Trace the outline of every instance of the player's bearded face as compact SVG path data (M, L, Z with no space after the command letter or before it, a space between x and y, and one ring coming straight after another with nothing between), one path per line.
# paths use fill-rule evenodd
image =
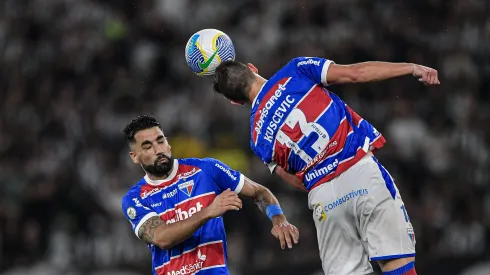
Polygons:
M159 154L155 160L153 164L147 165L142 163L142 166L145 171L149 174L156 176L164 176L168 175L171 170L172 170L174 161L173 158L168 156L164 154Z

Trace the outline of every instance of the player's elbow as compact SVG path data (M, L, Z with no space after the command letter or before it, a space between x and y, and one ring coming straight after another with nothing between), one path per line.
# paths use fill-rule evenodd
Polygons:
M177 244L170 239L168 238L158 238L160 239L155 239L154 244L155 245L164 250L166 250L170 249L176 245Z

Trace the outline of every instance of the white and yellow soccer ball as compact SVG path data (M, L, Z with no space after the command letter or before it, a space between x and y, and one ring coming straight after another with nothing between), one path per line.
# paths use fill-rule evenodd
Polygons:
M186 62L193 72L198 75L210 75L214 74L215 70L222 62L230 60L235 60L235 50L231 39L222 31L214 29L203 29L192 35L186 45L185 54Z

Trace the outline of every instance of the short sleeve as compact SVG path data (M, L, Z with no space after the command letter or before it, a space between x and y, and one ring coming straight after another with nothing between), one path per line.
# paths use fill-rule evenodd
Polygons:
M131 223L133 230L138 238L138 231L142 224L152 217L159 216L158 214L142 204L140 201L139 196L136 192L130 192L124 196L122 200L122 210L126 218Z
M302 74L316 83L321 85L328 86L327 80L328 70L330 65L335 62L324 58L312 57L298 57L292 60L297 70Z
M203 170L213 179L222 191L223 191L229 188L236 193L240 193L243 187L244 183L244 176L238 171L232 169L227 165L220 161L216 159L211 158L203 159L205 165Z

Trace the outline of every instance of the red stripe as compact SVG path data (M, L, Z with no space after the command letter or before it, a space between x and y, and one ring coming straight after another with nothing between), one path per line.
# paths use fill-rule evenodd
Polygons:
M267 102L275 93L279 85L286 83L289 78L289 77L280 80L273 86L270 88L261 100L260 104L255 113L253 125L252 134L252 139L255 145L257 142L257 138L258 134L256 130L257 126L257 122L259 121L260 117L261 111L265 106ZM263 131L265 125L262 125L262 129Z
M324 112L332 101L331 97L319 86L317 86L295 107L304 113L307 122L313 122L317 120L320 115ZM299 122L293 127L295 128L291 128L285 124L280 128L292 141L297 142L304 136L299 126Z
M162 214L160 215L161 219L165 221L167 224L171 224L189 218L193 215L199 212L212 203L216 196L215 192L210 194L191 199L180 204L177 204L174 209L167 210Z
M353 110L347 105L344 106L348 109L348 110L352 117L352 121L358 128L359 126L359 124L362 119L361 116L360 116Z
M193 250L173 258L162 266L163 267L156 268L156 274L161 275L177 275L194 274L204 268L208 268L212 267L225 265L224 249L222 241L217 243L213 243L197 247Z
M320 153L309 163L299 172L295 174L302 180L306 172L307 172L313 167L325 159L334 154L344 149L348 134L352 131L352 127L348 121L344 119L339 126L336 133L332 137L330 141L328 146Z
M304 114L307 122L313 122L317 120L321 114L325 111L332 101L331 97L319 86L317 84L302 100L295 108L301 110ZM286 146L281 144L276 139L274 146L274 160L282 167L287 167L288 159L292 149ZM299 123L295 124L293 128L289 127L285 122L281 127L281 131L294 142L298 142L304 135L301 130Z
M310 191L322 184L327 182L333 179L347 170L355 164L367 154L362 148L359 148L354 157L348 161L342 163L338 165L337 169L332 173L328 175L321 179L311 187ZM383 146L386 141L384 137L381 134L377 139L370 144L371 148L371 152L375 152L375 151ZM297 173L297 176L303 181L304 174Z
M310 191L322 184L327 182L333 179L339 175L344 172L355 164L367 154L368 153L361 149L363 148L359 148L354 157L348 161L342 163L338 165L336 171L328 175L321 179L310 188Z

